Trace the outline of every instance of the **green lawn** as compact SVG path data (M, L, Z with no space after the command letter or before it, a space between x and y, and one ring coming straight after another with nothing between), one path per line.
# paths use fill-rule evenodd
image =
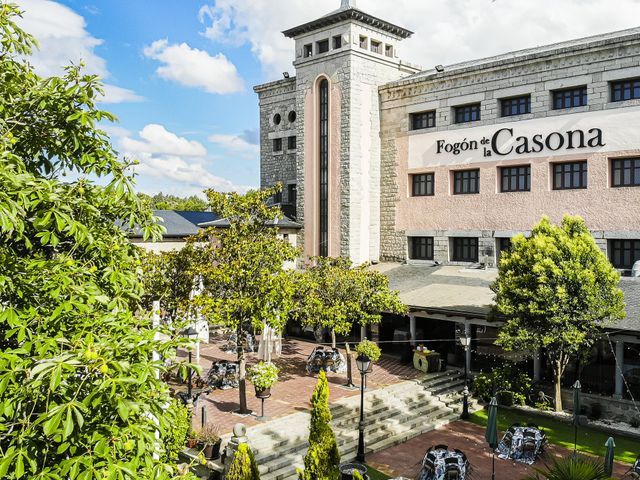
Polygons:
M367 465L367 476L368 474L370 480L386 480L392 478L382 473Z
M574 441L574 427L570 424L546 417L514 410L498 409L498 429L502 435L512 424L519 422L523 424L531 422L543 428L550 443L573 449ZM604 445L610 434L586 427L580 427L578 431L578 451L598 456L604 457L605 451ZM632 464L640 452L640 441L628 437L614 436L616 446L615 451L615 457L617 461L625 463ZM482 426L486 426L487 418L487 410L481 410L470 415L470 421Z

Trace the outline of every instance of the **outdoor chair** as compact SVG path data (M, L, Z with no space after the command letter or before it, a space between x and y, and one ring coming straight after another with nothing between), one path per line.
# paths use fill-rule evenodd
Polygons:
M435 472L435 466L434 462L430 459L425 459L423 466L425 470L429 475L433 475Z
M438 444L440 445L435 445L434 450L448 450L448 445L442 444Z
M508 432L512 434L514 434L516 430L516 428L513 424L512 426L508 428Z
M536 455L536 442L531 439L525 439L523 440L522 449L523 455L525 458L529 458L534 459Z
M527 426L531 428L539 429L538 425L534 423L528 423Z
M456 448L456 449L453 450L460 455L462 459L464 464L468 463L467 462L467 458L465 453L460 450Z
M456 463L445 463L445 472L444 476L445 480L459 480L461 476L461 470L456 458L452 460L456 460ZM446 462L451 459L445 459Z
M535 439L536 437L536 433L532 431L528 430L529 431L524 431L523 435L523 439L527 439L530 438Z

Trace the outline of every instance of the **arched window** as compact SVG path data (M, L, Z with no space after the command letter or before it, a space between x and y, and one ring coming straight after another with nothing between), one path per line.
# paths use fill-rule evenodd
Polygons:
M329 158L328 131L329 101L329 94L328 81L324 79L319 82L319 256L328 256L328 220L329 215L328 194L328 184L329 180L328 163Z

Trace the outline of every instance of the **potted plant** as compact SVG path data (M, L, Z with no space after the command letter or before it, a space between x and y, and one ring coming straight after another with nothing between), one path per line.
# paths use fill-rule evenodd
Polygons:
M221 440L218 427L212 424L209 424L204 426L201 430L197 431L195 436L198 442L198 447L202 452L205 458L211 460L219 458L220 454Z
M365 338L357 345L355 349L357 353L367 356L370 360L372 364L376 362L380 359L381 353L380 349L376 343ZM368 372L372 371L370 365Z
M197 446L198 442L197 436L196 432L192 429L189 429L189 432L187 433L186 442L187 448L194 448Z
M247 375L248 380L253 384L258 398L266 398L270 396L270 389L278 380L278 376L279 370L277 366L271 363L265 363L261 361L257 364L248 370Z

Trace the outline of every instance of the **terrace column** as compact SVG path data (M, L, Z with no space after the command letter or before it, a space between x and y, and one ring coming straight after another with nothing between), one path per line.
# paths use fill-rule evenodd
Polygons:
M539 349L535 349L533 355L533 378L534 382L539 382L541 378L541 364L540 351Z
M469 372L471 371L471 344L469 344L469 348L466 349L465 354L465 359L466 371ZM471 324L469 323L465 323L464 331L465 335L467 338L471 339Z
M414 348L416 344L416 316L414 315L409 315L410 336L411 344Z
M614 398L621 399L624 393L624 381L623 374L622 370L624 366L624 342L621 340L616 340L616 350L615 354L616 358L615 383L615 389Z

